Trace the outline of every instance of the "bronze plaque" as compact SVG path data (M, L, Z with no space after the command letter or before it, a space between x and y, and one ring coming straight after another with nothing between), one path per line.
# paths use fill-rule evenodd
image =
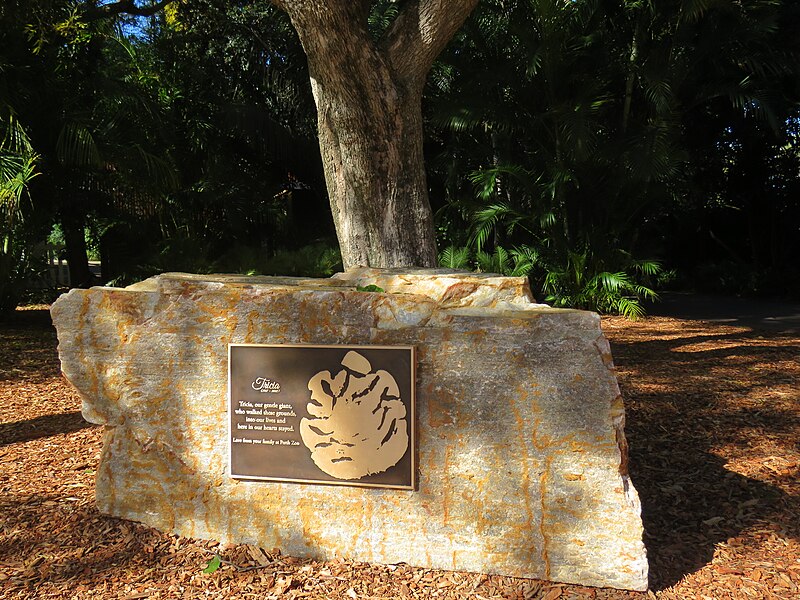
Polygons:
M230 344L229 355L230 473L233 478L405 489L415 489L415 348L408 346L343 346Z

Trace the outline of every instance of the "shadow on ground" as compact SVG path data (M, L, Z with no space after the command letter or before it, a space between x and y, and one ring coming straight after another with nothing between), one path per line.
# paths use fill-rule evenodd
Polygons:
M13 422L0 423L0 446L22 442L55 435L69 433L94 426L83 419L80 410L75 412L45 415L31 419Z
M800 539L800 522L793 515L800 514L800 498L786 493L777 479L757 473L756 478L732 471L731 458L758 456L756 447L765 437L788 452L796 451L800 432L797 410L774 393L776 383L793 390L791 373L786 374L781 365L798 357L791 343L766 343L761 333L731 330L731 334L711 335L699 323L690 323L686 335L670 339L624 338L615 340L611 333L612 347L628 409L627 433L631 450L630 465L632 477L642 499L646 543L650 565L651 589L662 590L710 563L719 544L740 545L744 532L779 531L786 537Z
M4 330L11 329L32 329L48 331L53 329L49 309L42 305L38 305L35 307L29 307L21 308L0 317L0 324Z
M800 302L788 300L756 299L727 296L707 295L684 292L662 292L660 296L660 301L646 305L648 315L663 316L689 320L698 320L731 325L785 332L800 332Z

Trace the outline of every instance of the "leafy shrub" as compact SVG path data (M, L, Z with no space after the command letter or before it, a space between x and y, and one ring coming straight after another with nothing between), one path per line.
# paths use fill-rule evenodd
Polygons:
M526 246L516 247L509 250L499 246L491 253L481 250L474 252L468 247L449 246L442 251L439 256L439 265L447 268L471 270L487 273L496 273L507 276L523 277L529 275L538 257L538 253L533 249Z
M329 277L342 268L342 261L339 249L324 243L316 243L294 250L287 250L279 251L265 262L260 268L252 273L273 275L319 277Z
M643 299L658 300L657 294L643 282L657 275L662 270L658 261L637 261L618 251L623 260L616 261L614 270L605 270L602 261L597 261L591 252L585 249L581 251L569 251L564 262L550 265L546 270L542 285L545 301L556 307L565 307L591 310L605 314L618 314L633 320L646 315L641 303Z
M261 247L236 245L223 255L212 260L207 257L197 243L190 239L176 238L164 244L158 252L151 256L140 265L132 267L108 284L119 286L128 285L159 273L174 271L197 273L236 273L250 275L267 275L321 277L328 277L342 269L341 255L337 248L323 242L319 242L293 250L282 250L269 257Z
M0 106L0 188L0 315L14 310L20 297L24 280L31 274L32 263L29 250L23 243L25 232L25 209L30 207L22 201L28 198L28 185L37 174L36 165L39 158L32 149L27 134L16 119L13 113L5 106Z
M540 288L544 301L556 307L584 309L604 313L619 314L630 319L636 319L646 314L641 300L657 300L658 296L651 288L651 281L662 272L661 264L652 260L635 260L622 251L613 252L613 260L598 260L590 250L568 251L564 258L554 253L541 252L526 245L507 250L498 245L491 254L482 250L473 253L469 247L450 246L439 255L439 264L444 267L497 273L508 276L527 276L533 280L541 282Z

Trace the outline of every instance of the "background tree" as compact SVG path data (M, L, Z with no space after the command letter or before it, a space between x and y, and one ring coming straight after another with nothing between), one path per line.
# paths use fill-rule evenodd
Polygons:
M182 269L241 268L245 254L263 262L277 251L326 240L332 232L318 145L315 140L313 103L302 48L285 15L268 2L231 3L226 1L206 0L181 4L154 25L137 44L142 71L148 74L154 95L160 98L161 129L181 179L181 187L166 197L159 214L159 227L164 240L162 262L181 265Z

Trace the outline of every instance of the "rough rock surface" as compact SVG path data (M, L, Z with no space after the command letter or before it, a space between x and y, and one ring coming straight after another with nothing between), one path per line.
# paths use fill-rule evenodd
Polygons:
M52 306L63 371L82 396L84 418L106 426L105 446L97 476L97 502L101 511L187 536L281 548L285 554L328 558L339 556L365 561L484 572L598 586L646 590L647 570L638 497L627 476L623 405L597 314L534 305L525 280L444 271L386 272L354 270L328 280L167 274L127 288L74 289ZM417 491L233 480L228 476L227 351L228 343L281 343L412 345L417 347ZM360 293L355 286L378 285L388 293Z

